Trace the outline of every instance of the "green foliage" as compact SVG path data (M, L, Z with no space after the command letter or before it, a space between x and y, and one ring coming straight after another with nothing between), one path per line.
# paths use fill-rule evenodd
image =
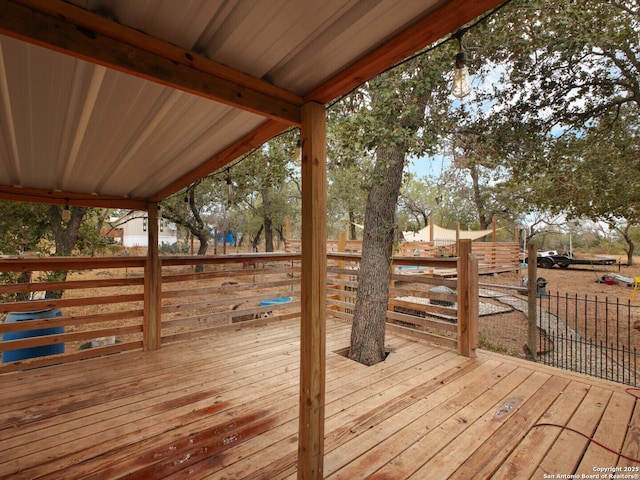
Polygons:
M557 128L585 131L591 122L616 111L622 104L639 104L638 87L640 66L637 61L640 48L639 23L640 15L637 1L615 2L604 0L561 0L554 2L522 0L512 2L481 32L483 57L503 65L504 77L496 86L495 96L502 106L509 106L501 112L505 117L523 119L527 123L536 120L550 129Z
M105 217L108 213L101 209L87 209L79 229L75 246L78 252L83 255L94 255L105 250L106 246L110 244L111 240L109 237L101 235L102 223Z
M199 180L191 185L180 195L174 195L164 200L160 205L161 217L175 223L190 233L194 237L199 239L199 244L198 255L204 255L208 248L208 242L212 235L214 227L213 214L220 205L226 204L222 180L212 177Z
M300 210L301 190L300 169L296 155L296 147L299 136L297 131L288 131L272 140L255 151L230 171L236 190L233 205L232 223L238 227L238 231L245 233L252 238L255 248L263 232L266 251L274 251L274 234L284 236L284 226L288 216L294 225L298 222Z
M177 243L170 244L163 241L159 247L159 253L165 255L183 255L188 254L189 247L186 243L181 244Z
M0 254L7 255L14 255L27 251L37 251L47 246L47 242L51 242L53 238L48 215L48 206L40 204L0 201Z
M470 68L483 83L476 93L475 102L462 102L457 111L457 127L453 129L445 147L451 150L455 166L468 171L474 188L471 192L481 220L495 213L500 218L516 221L539 211L567 217L603 221L620 230L622 239L627 226L638 224L638 125L640 97L640 34L640 15L637 1L614 2L603 0L562 0L552 3L535 0L514 0L487 21L472 28L465 36Z

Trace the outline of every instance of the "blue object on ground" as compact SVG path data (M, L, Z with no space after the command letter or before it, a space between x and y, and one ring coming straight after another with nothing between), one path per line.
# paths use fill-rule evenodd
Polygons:
M292 297L280 297L282 298L277 298L261 301L260 302L260 306L268 306L285 303L292 301Z
M65 343L58 343L56 344L39 346L6 351L2 353L2 362L5 363L37 357L65 353ZM20 322L27 320L34 320L61 317L62 315L61 311L56 308L19 312L9 312L4 323ZM6 332L2 334L2 341L22 339L50 335L61 334L65 333L64 326L15 332Z

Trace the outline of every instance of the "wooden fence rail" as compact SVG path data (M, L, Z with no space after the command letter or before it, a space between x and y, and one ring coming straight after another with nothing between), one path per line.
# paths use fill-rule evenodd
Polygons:
M472 253L478 261L479 273L484 274L519 271L520 267L520 245L516 242L490 242L472 241L471 246ZM396 253L397 257L438 258L452 258L458 256L458 243L441 243L437 242L403 242L398 245ZM362 242L354 240L327 240L327 250L328 254L337 253L347 253L360 254L362 250ZM296 239L286 239L285 244L286 251L292 253L299 253L301 249L301 241ZM436 275L453 277L458 275L454 264L450 269L444 269L432 270L432 274Z
M462 240L461 244L467 249L464 256L451 258L405 257L393 257L392 261L393 269L387 313L388 327L423 337L429 341L451 348L457 348L460 353L466 356L474 356L478 341L477 337L478 273L477 261L470 251L470 242ZM353 318L358 281L358 270L360 255L353 253L328 253L328 266L327 311L329 316L350 322ZM449 279L437 275L438 270L466 272L464 277Z
M145 343L145 276L149 275L147 257L71 258L24 258L0 259L0 272L29 273L30 282L0 284L0 315L21 317L0 323L0 351L3 355L0 373L70 362L131 350L143 350ZM160 309L161 313L160 344L195 339L213 329L241 322L271 322L300 316L300 254L256 254L201 257L161 257ZM419 274L420 269L460 269L460 259L397 258L394 262L388 316L389 328L428 335L432 340L452 348L460 343L458 328L460 309L457 300L469 287L454 280ZM357 290L357 267L360 254L328 253L327 315L350 321ZM46 272L68 270L68 282L46 282ZM42 348L46 350L24 359L13 359L13 354ZM19 315L52 310L54 315L32 318ZM43 298L43 292L63 291L62 299ZM437 286L451 288L455 293L432 291ZM63 353L51 348L64 345Z
M9 283L0 285L0 295L4 300L0 305L0 313L8 313L6 321L0 324L0 334L3 340L0 345L4 363L0 367L0 373L73 361L142 348L145 259L137 257L89 258L26 258L0 259L0 272L28 272L29 283ZM65 282L46 282L46 272L67 270L69 280ZM58 299L42 298L45 292L64 290L63 298ZM31 300L11 300L18 296L34 298Z

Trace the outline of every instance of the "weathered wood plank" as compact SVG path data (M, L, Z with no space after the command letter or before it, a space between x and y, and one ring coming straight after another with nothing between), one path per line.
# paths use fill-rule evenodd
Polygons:
M326 472L331 475L327 478L343 479L362 478L373 473L392 457L400 453L442 422L455 415L462 409L492 388L505 376L511 372L513 368L491 362L486 362L466 374L458 376L428 395L413 395L414 401L409 404L401 404L404 408L393 415L385 417L374 415L375 421L365 423L366 429L352 427L340 444L330 451L326 458Z
M638 401L640 389L635 388L627 391L636 398L635 407L626 434L621 453L630 458L636 459L640 459L640 401ZM633 467L637 466L637 462L634 462L627 458L619 458L617 466L624 468L625 467Z
M132 474L132 478L173 478L188 474L191 479L220 478L265 479L296 477L300 364L299 319L258 325L239 324L221 328L203 338L171 344L152 352L134 352L0 376L0 443L0 478L117 478ZM616 465L614 459L594 446L581 446L557 429L529 428L539 421L590 427L595 436L630 453L637 445L640 418L635 399L619 385L480 350L475 360L389 330L386 337L392 352L385 362L369 368L335 353L349 346L350 325L329 320L326 336L326 359L324 469L327 478L428 478L538 478L537 467L553 459L583 462L577 469L594 462ZM565 470L562 462L549 467Z
M0 285L0 294L15 293L22 293L52 290L66 290L89 289L114 287L141 286L143 283L143 277L138 278L119 278L107 279L85 280L72 280L61 282L37 282L8 284Z
M88 349L69 354L62 356L54 356L40 357L33 359L3 364L0 368L0 374L21 371L21 370L54 366L61 364L74 364L79 361L93 358L104 355L108 355L141 349L143 344L142 340L139 341L125 342L96 349Z
M0 352L3 352L34 347L51 345L61 343L77 341L109 336L119 336L138 333L142 332L142 325L132 325L134 326L111 327L92 330L41 336L37 336L20 339L4 341L0 342Z
M124 310L106 313L97 313L89 315L66 316L37 320L25 320L18 322L4 323L0 323L0 333L9 332L14 332L26 330L32 330L64 326L72 326L87 325L104 322L123 320L130 320L136 318L142 318L143 314L142 308L133 310Z
M349 360L343 360L356 366L357 370L346 376L327 383L328 398L326 431L331 431L337 426L342 426L362 417L363 412L375 412L393 398L394 386L403 385L406 381L419 383L421 374L431 378L428 372L437 374L443 372L438 367L438 355L428 354L421 359L413 357L406 358L404 351L395 364L389 368L366 367ZM296 460L295 446L292 446L291 436L283 436L279 442L270 444L260 452L260 457L265 460L265 466L258 469L250 457L225 469L225 473L248 479L276 478L295 472ZM462 362L460 358L453 359L458 366ZM453 352L447 352L450 358L454 358ZM436 366L430 371L429 365ZM375 378L371 379L372 374Z
M559 435L548 453L540 464L534 475L541 477L546 473L553 473L563 472L570 473L574 472L586 450L589 442L586 438L568 430L563 430ZM600 422L612 394L610 390L592 386L567 426L579 431L588 436L592 436Z
M127 356L117 356L82 363L82 370L78 372L78 365L60 365L53 369L43 369L31 372L22 372L14 375L0 376L0 390L11 392L11 396L0 396L0 406L18 402L30 403L35 396L45 403L56 402L59 398L46 397L43 395L59 395L66 397L69 391L80 390L86 392L92 389L101 389L104 381L127 384L131 381L124 374L133 362L137 364L136 372L146 379L175 368L193 368L191 363L201 361L203 353L196 347L204 342L200 339L194 346L194 350L186 350L180 354L180 362L176 362L171 356L159 355L153 357L155 363L144 362L148 358L141 355ZM245 324L216 330L216 334L208 336L206 342L208 350L213 354L219 356L225 353L225 358L246 354L250 355L255 351L268 350L273 343L282 342L291 337L291 331L280 326L267 324L259 326ZM233 347L238 344L237 337L229 334L229 330L242 334L244 349L236 351ZM1 408L0 414L7 408Z
M109 304L138 302L143 301L145 295L141 294L128 294L108 295L96 297L90 297L49 300L35 300L23 302L16 302L0 304L0 313L15 312L21 312L37 310L43 310L53 308L58 308L93 305L105 305Z
M555 377L548 377L535 371L528 381L520 385L498 404L472 424L467 431L463 441L459 441L426 464L409 478L420 478L428 471L432 471L436 475L445 477L472 478L490 478L497 465L524 436L529 428L533 425L555 400L559 394L567 385L569 381ZM456 470L456 464L461 465Z
M534 472L562 430L552 430L541 427L533 427L493 475L492 479L498 479L511 480L517 478L531 478ZM543 422L554 423L564 425L569 421L584 398L588 391L588 385L576 382L571 382L554 403L550 407L543 417Z
M102 431L101 441L117 442L120 441L118 436L113 437L111 432L115 428L121 433L126 432L129 427L127 427L136 417L140 417L137 423L138 427L142 427L143 431L150 435L154 432L160 432L167 426L155 425L158 420L149 422L146 419L148 415L141 415L140 408L147 409L151 407L155 409L148 401L138 405L137 410L130 410L126 416L118 415L113 415L109 410L109 416L105 421L106 423L96 425L92 424L89 435L94 436L99 434L98 432ZM73 450L73 445L78 444L79 447L82 444L94 445L96 441L88 441L89 436L83 441L76 438L77 434L75 430L71 430L67 435L62 432L56 432L55 437L51 437L52 444L48 450L52 454L58 451L61 458L70 455ZM165 402L170 409L171 419L167 419L166 425L174 425L179 421L178 425L183 426L187 428L189 421L201 420L199 414L190 415L189 412L198 407L198 403L206 402L204 398L202 402L193 397L191 402L183 407L173 408L177 406L170 401ZM273 385L278 390L277 383L273 383L272 377L278 375L278 371L272 368L267 370L263 374L264 380L258 381L254 378L247 378L244 386L252 391L258 391L265 395L267 385ZM296 355L285 355L290 365L285 367L285 371L291 372L278 380L296 389L296 367L291 367L291 364L295 365L296 359ZM68 458L53 466L50 464L42 465L24 474L33 475L41 469L50 469L54 472L62 466L67 466ZM216 392L224 393L224 381L208 374L209 382L218 385ZM279 341L274 343L274 346L282 352L296 347L292 345ZM34 459L39 458L36 450L31 446L27 445L21 452L22 456L32 450ZM100 447L96 446L88 450L84 449L82 455L89 455L92 451L96 455L100 455ZM218 364L217 369L225 370L228 363L222 357ZM240 405L244 403L246 394L238 393L237 404ZM239 348L236 352L238 359L245 358L244 362L246 363L246 358ZM143 433L139 430L134 438L139 440L143 438ZM232 379L234 378L234 371L230 370L227 376ZM179 386L181 377L177 375L175 380ZM277 404L283 399L278 399L273 402ZM117 423L122 423L121 427L116 427ZM234 382L234 388L237 388L238 383ZM288 397L291 397L292 392L289 392ZM152 409L150 413L157 412ZM199 384L199 390L203 389ZM174 416L180 417L174 420ZM210 370L211 366L206 367ZM264 385L260 382L266 382Z
M233 294L234 292L251 290L258 288L262 289L266 288L297 287L294 289L298 291L299 279L277 281L253 283L240 283L232 285L222 286L212 286L201 288L183 289L167 290L162 292L162 299L185 297L189 296L210 295L213 291L217 294Z
M575 473L591 475L595 474L593 467L614 467L619 457L615 452L620 452L624 442L628 425L629 425L635 404L635 398L627 393L614 392L608 404L592 438L614 451L612 452L594 443L590 443Z

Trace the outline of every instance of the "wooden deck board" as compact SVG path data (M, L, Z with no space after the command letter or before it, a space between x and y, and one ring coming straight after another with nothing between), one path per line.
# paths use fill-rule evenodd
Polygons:
M384 418L376 418L375 422L365 423L367 430L360 429L359 436L352 435L348 441L336 446L326 457L327 466L324 472L331 478L349 479L371 474L386 463L386 457L403 451L406 447L422 437L437 423L449 418L491 388L499 381L500 377L509 373L509 369L497 362L485 362L472 373L481 377L483 381L477 382L472 375L466 375L449 382L443 387L405 407L395 415ZM333 475L335 468L346 465ZM358 455L353 461L353 454Z
M516 445L515 449L496 471L493 475L494 480L500 479L509 480L517 477L530 478L555 441L562 430L558 428L552 430L542 427L537 427L531 429L520 443ZM565 425L572 417L588 391L584 384L576 382L571 382L558 399L547 411L542 418L544 422Z
M620 453L635 459L640 458L640 400L636 399L633 413L627 429L623 446ZM625 458L621 457L619 458L617 466L624 468L625 467L634 467L639 465ZM633 395L637 397L638 393L638 389L634 389Z
M102 479L187 477L193 479L238 478L272 479L296 477L299 382L299 323L291 320L260 325L235 325L198 340L167 345L155 352L135 352L0 376L0 478ZM328 320L324 477L333 479L472 478L543 478L543 474L591 473L594 466L635 465L566 430L555 427L534 427L541 422L571 426L622 452L636 457L640 448L640 402L619 385L483 351L473 360L417 339L388 332L387 341L393 351L385 362L368 368L333 353L349 345L350 325Z
M626 431L629 424L635 403L635 399L631 395L619 392L614 392L601 418L593 438L600 443L606 445L614 451L614 452L609 451L594 443L589 444L587 450L582 458L579 466L577 472L583 474L593 474L593 466L608 466L612 467L616 465L618 458L617 452L621 451L625 437Z
M578 465L588 445L588 439L581 436L569 430L563 430L554 443L551 450L545 457L538 468L537 474L541 476L546 473L568 470L573 472ZM593 435L609 402L612 392L603 388L591 387L576 412L567 425L589 436ZM545 428L556 428L554 427L541 427Z

